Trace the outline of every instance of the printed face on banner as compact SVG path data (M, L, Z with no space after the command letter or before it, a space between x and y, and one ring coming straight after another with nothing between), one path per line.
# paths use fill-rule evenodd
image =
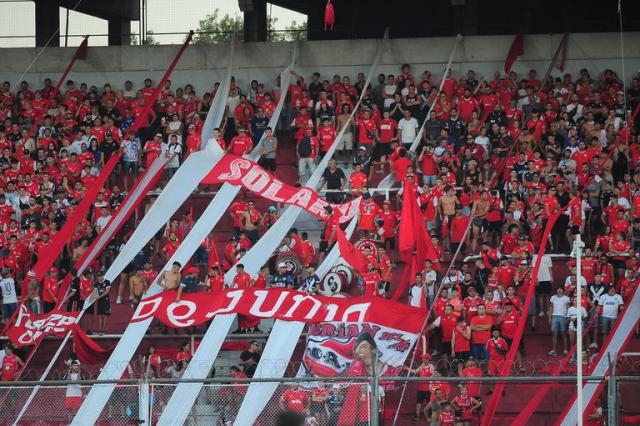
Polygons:
M7 332L7 336L15 346L28 346L34 344L46 335L55 335L62 336L66 334L71 326L75 321L78 314L71 312L65 312L57 310L52 311L47 314L35 316L30 312L26 306L21 305L14 325Z
M356 323L348 322L324 322L310 325L302 364L298 373L299 377L371 376L374 370L380 376L392 376L400 374L403 365L417 338L416 334L392 328L369 322Z

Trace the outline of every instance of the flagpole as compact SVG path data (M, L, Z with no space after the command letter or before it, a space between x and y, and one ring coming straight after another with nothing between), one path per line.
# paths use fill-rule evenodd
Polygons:
M548 67L544 77L541 81L541 87L543 87L551 73L552 70L555 65L559 55L568 39L568 33L565 33L562 38L552 58L551 62Z
M576 296L577 323L576 330L577 344L576 342L577 365L577 422L578 426L583 426L583 397L582 393L583 389L583 341L582 332L583 326L582 321L581 282L582 274L581 276L582 249L584 245L581 240L581 235L578 233L574 242L574 247L576 258L576 273L577 277ZM578 214L581 214L581 210Z

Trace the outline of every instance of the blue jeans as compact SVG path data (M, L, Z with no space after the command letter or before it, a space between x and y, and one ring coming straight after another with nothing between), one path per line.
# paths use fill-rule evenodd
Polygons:
M475 360L488 360L489 356L488 357L488 352L485 344L475 344L475 343L471 345L471 349L472 355Z
M9 319L17 309L18 305L17 303L6 303L8 304L3 304L3 316L5 319Z
M434 186L436 182L437 176L435 175L423 175L423 182L424 184L428 184L430 186Z

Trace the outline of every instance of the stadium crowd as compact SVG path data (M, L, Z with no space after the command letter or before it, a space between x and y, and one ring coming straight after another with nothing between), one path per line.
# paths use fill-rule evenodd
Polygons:
M393 284L400 197L384 200L365 191L393 170L401 193L409 185L418 189L418 200L438 258L426 261L409 285L408 303L433 309L427 336L433 351L423 348L422 364L411 372L426 377L448 374L495 374L508 349L520 317L530 317L532 330L546 317L552 332L549 355L557 355L559 337L565 354L575 338L575 316L594 321L589 348L595 351L639 283L640 218L635 213L640 205L640 143L636 124L628 121L640 102L640 78L633 78L627 88L612 69L596 75L587 70L541 81L536 71L482 79L471 70L462 76L448 75L440 83L427 70L417 75L405 64L396 75L380 75L366 91L353 121L348 119L365 85L365 76L322 76L315 72L307 79L293 72L294 82L286 88L253 80L245 93L233 82L228 98L224 123L209 136L234 155L249 153L264 135L261 165L276 174L281 163L279 143L295 149L299 185L304 184L341 130L346 131L319 185L330 201L338 203L364 192L358 227L361 238L375 241L379 252L367 254L372 275L359 278L361 291L387 297ZM7 321L17 309L19 296L34 313L51 311L56 305L59 280L83 254L120 204L140 173L159 155L173 156L168 166L168 178L188 155L201 147L201 130L216 89L198 94L191 84L176 88L168 81L158 99L152 99L153 82L147 78L139 89L131 80L114 89L108 82L101 88L67 80L64 91L52 100L53 81L46 78L41 88L22 82L16 90L6 81L0 92L0 256L3 315ZM233 222L233 237L224 248L219 264L209 262L214 235L205 240L184 275L167 273L163 278L185 292L221 290L224 285L221 277L279 217L275 205L260 213L253 200L241 195L228 210ZM335 229L326 228L319 244L292 229L284 243L308 271L297 281L278 265L264 268L259 277L250 277L239 268L233 286L294 287L317 293L318 281L313 268L335 241ZM30 283L27 294L17 294L18 286L69 216L110 157L121 149L122 161L44 280ZM120 277L115 303L129 299L134 306L156 275L155 258L170 259L189 229L187 214L175 218L145 247ZM418 389L416 416L428 415L447 425L452 417L465 424L480 405L480 386L470 385L455 392L434 380ZM104 281L104 272L135 225L122 230L93 266L76 279L67 298L71 310L88 298L97 298L98 332L103 334L110 311L111 283ZM535 285L536 301L528 312L522 312L523 297L531 281L532 266L550 215L571 203L572 207L554 225ZM580 278L574 268L562 283L553 279L551 254L568 254L578 233L586 244ZM23 362L7 348L3 362L2 380L11 380ZM127 130L149 102L153 104L149 127L133 133ZM281 96L287 96L284 117L274 130L267 125ZM306 410L321 397L313 393L282 404ZM444 369L432 365L431 356L457 361ZM578 284L585 289L579 308L573 295ZM422 126L424 131L417 147L411 147ZM519 350L518 366L522 368L523 345ZM257 325L242 327L240 331L258 330ZM459 257L449 268L449 261L455 252ZM328 399L333 391L327 388L321 395ZM90 331L92 314L83 325Z

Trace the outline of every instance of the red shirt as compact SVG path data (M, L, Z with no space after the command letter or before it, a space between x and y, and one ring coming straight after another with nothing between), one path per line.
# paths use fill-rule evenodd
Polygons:
M486 330L482 330L478 331L472 330L472 343L477 344L484 344L490 339L491 335L491 330L490 329ZM495 323L491 316L486 315L482 317L476 315L470 322L471 325L487 325L491 326Z
M2 376L1 374L2 381L12 381L14 380L19 368L17 361L17 358L15 354L9 356L5 355L2 362Z
M498 283L502 284L505 289L514 283L515 269L512 265L505 266L507 267L499 266L497 267L496 276Z
M233 221L233 226L237 228L242 228L241 218L248 209L248 201L236 201L230 206L229 211L232 215Z
M517 329L520 316L514 309L510 314L504 313L502 315L503 321L501 324L501 335L507 338L512 339L516 336L515 335Z
M364 297L377 296L378 294L378 286L381 280L380 274L376 272L367 272L362 276L363 280L364 290Z
M48 276L44 278L43 285L43 293L42 298L43 302L51 303L55 303L54 297L57 293L58 287L58 283L57 279Z
M294 389L288 389L283 393L282 397L288 409L295 412L302 412L305 410L306 406L309 396L307 392L301 389L296 390Z
M379 213L380 209L376 203L370 199L362 203L360 207L360 214L359 229L366 231L375 231L375 226L374 222L375 218Z
M332 127L328 127L321 126L318 130L318 137L320 148L320 152L327 152L330 147L335 139L337 135L335 129Z
M483 375L482 370L477 367L465 367L462 371L462 377L482 377ZM475 397L480 395L480 390L481 382L467 382L466 385L468 392L469 396Z
M236 287L240 289L245 289L250 287L251 285L251 277L247 272L243 272L240 274L236 274L233 279L234 288L235 287Z
M477 315L477 306L480 304L484 304L484 300L478 296L473 297L469 296L463 300L463 307L466 311L466 321L469 322Z
M386 144L391 142L391 140L395 138L397 130L397 122L393 119L381 119L379 126L379 134L380 142Z
M241 134L234 137L231 141L229 147L231 153L238 156L242 156L253 148L253 143L250 137L246 135Z
M440 317L440 326L442 333L442 342L451 342L454 329L457 323L457 317L454 315L449 316L443 315L445 316Z
M364 145L371 144L375 141L376 125L375 121L371 118L367 120L358 120L358 143Z
M462 325L458 324L454 329L455 338L455 342L453 350L456 352L466 352L470 351L470 340L464 336L464 332L467 328L467 324Z
M486 346L489 352L490 360L495 361L503 361L506 359L506 355L509 348L505 340L501 337L496 340L492 338L486 342Z
M212 292L221 292L224 288L224 277L221 275L217 275L219 276L214 276L210 277L210 288Z
M418 373L419 377L423 378L427 378L432 377L432 374L435 368L433 364L427 364L419 368ZM430 391L430 385L429 381L419 381L418 384L417 389L421 391Z

